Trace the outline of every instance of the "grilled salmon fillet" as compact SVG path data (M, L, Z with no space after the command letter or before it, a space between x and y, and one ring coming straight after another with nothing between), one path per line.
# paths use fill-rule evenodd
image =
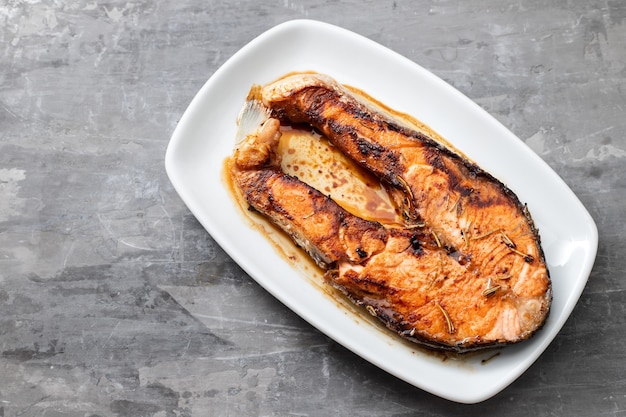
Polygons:
M250 206L287 232L325 271L325 279L402 337L430 347L461 352L519 342L533 335L545 322L551 302L551 285L538 233L526 208L507 187L463 156L456 153L424 132L393 116L324 75L306 73L290 75L255 90L273 116L237 145L230 163L230 172L234 183ZM363 219L347 211L329 197L282 171L276 150L280 134L280 122L306 123L317 129L348 156L373 173L387 186L404 218L404 225L386 225Z

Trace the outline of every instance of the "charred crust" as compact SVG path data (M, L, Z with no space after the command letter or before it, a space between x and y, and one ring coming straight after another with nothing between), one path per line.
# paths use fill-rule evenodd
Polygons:
M354 105L354 103L346 103L342 101L343 106L346 110L350 110L351 113L354 117L367 122L375 122L376 119L371 112L363 106L358 105Z
M414 254L420 254L424 251L423 250L422 246L418 237L418 235L414 234L410 237L409 241L410 243L410 247Z
M440 149L432 147L426 147L424 150L426 154L426 159L431 166L440 171L447 172Z
M398 133L404 133L402 128L399 126L393 123L385 122L384 124L387 129Z
M358 148L361 155L367 158L379 158L387 152L385 148L380 145L370 142L360 137L354 132L350 132L350 136L352 137Z
M303 113L308 118L310 123L316 126L321 125L324 121L323 113L326 106L331 102L336 99L336 94L331 90L323 88L311 87L303 90L300 95L302 108L306 109Z

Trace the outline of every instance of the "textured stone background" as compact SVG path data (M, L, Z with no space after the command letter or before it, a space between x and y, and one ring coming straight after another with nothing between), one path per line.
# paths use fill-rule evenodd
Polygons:
M475 0L385 1L369 0L255 1L114 1L0 0L0 416L467 416L626 416L626 270L623 210L626 206L626 2L619 0ZM479 405L465 406L439 399L400 381L364 361L319 333L272 298L227 257L195 220L173 190L164 171L163 156L170 136L191 98L218 67L249 40L278 23L295 18L312 18L343 26L397 51L448 81L494 115L537 152L568 183L596 220L600 235L599 255L587 286L571 318L545 353L523 376L497 396Z

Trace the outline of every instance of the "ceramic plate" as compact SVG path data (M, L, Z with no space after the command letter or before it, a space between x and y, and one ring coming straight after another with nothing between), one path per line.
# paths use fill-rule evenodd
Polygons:
M169 143L164 163L170 180L186 205L215 240L257 282L295 312L328 336L377 366L419 388L455 402L475 403L493 396L519 377L542 353L561 329L574 307L585 285L594 262L597 248L597 229L591 217L567 185L519 139L473 102L430 72L385 47L347 30L316 21L296 20L276 26L250 42L225 63L203 86L184 113ZM225 184L222 171L224 159L231 153L234 143L237 115L252 84L264 84L292 71L315 71L328 74L339 81L361 89L392 108L414 116L435 130L461 151L511 188L529 208L539 229L553 284L554 301L546 326L533 338L520 344L500 349L498 357L485 361L494 351L444 361L440 357L412 347L370 320L351 313L280 255L269 241L243 217Z

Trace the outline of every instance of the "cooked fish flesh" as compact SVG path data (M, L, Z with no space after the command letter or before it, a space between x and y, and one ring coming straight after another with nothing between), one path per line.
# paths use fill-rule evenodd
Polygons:
M528 211L511 190L467 159L407 122L322 74L292 74L260 88L255 86L255 96L248 101L263 101L261 106L273 115L237 145L229 165L233 181L249 205L281 228L325 270L325 279L399 335L426 346L460 352L519 342L533 335L545 322L551 302L551 285L538 233ZM277 147L281 132L281 123L306 123L317 129L348 156L376 175L388 188L404 218L404 225L385 225L355 216L319 191L282 171Z

